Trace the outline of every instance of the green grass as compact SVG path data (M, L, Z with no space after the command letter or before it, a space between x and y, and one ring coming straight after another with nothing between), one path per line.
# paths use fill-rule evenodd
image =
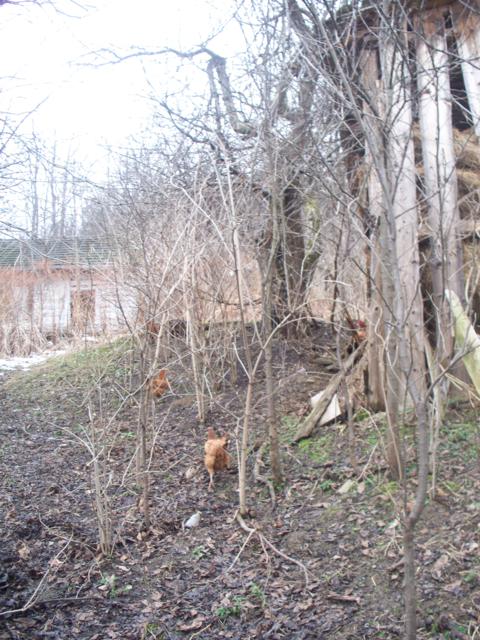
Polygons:
M253 582L250 586L249 593L250 598L255 601L259 603L262 608L264 608L266 604L266 599L267 601L266 595L263 589L257 583Z
M379 493L389 496L394 495L399 491L400 487L398 482L394 480L388 480L388 481L377 484L377 489Z
M231 600L227 599L228 604L217 608L215 613L220 620L224 621L231 617L239 617L242 613L247 603L254 606L264 609L266 605L267 599L266 593L261 586L254 582L251 582L247 595L235 595Z
M330 458L332 450L333 438L333 434L329 433L323 435L302 440L298 446L299 451L303 453L313 462L318 463L323 463Z
M164 640L165 636L159 623L154 622L150 622L145 625L141 638L141 640Z
M298 450L309 458L312 462L321 463L326 461L330 456L332 447L333 437L332 433L328 433L323 435L310 437L303 440L298 443ZM282 444L291 444L301 419L295 415L284 415L281 420L281 424L279 432L279 439Z
M61 395L67 397L75 404L80 404L81 395L94 388L97 384L106 380L112 384L117 383L122 387L127 381L127 375L129 356L131 349L131 341L125 338L121 338L99 346L89 346L85 349L50 359L46 362L36 366L27 371L17 372L7 381L6 386L10 392L30 402L42 402Z
M132 585L127 584L120 586L118 584L118 579L115 574L107 575L101 574L101 578L99 582L99 587L107 593L109 598L113 599L119 596L127 593L133 589Z
M368 419L371 415L370 411L366 410L367 409L360 408L355 414L353 418L354 422L362 422Z
M237 617L241 615L244 605L245 601L245 597L241 596L235 596L233 599L232 604L228 606L223 606L216 609L216 614L221 620L225 620L231 617Z
M202 545L201 545L194 547L191 553L192 557L196 560L200 560L205 557L208 553L208 550Z
M279 431L279 439L282 444L290 444L297 430L300 420L297 416L293 415L286 415L281 418L281 423Z
M475 459L478 455L478 433L479 427L474 417L471 422L448 422L444 427L441 437L442 443L440 448L446 450L451 454L459 457L467 462Z

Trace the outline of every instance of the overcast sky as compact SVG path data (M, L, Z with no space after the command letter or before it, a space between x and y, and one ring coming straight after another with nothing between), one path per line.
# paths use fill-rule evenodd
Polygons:
M23 126L28 130L34 128L44 137L56 138L65 143L70 140L81 156L88 155L90 159L102 154L97 145L122 145L127 137L142 130L151 114L150 103L145 98L149 91L146 78L162 93L175 74L175 65L166 74L153 59L135 60L112 66L95 67L82 64L94 60L88 53L103 48L110 48L121 53L136 48L157 49L168 46L185 49L197 45L223 25L212 46L223 55L234 55L235 27L229 20L228 2L220 0L79 0L79 4L66 0L51 0L56 9L29 5L5 5L0 7L0 112L24 113L43 103Z

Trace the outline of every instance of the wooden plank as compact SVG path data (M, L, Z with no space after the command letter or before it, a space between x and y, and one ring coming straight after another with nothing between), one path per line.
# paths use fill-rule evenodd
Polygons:
M480 17L472 11L468 12L464 6L457 6L453 12L454 27L458 52L461 62L461 67L468 99L469 107L473 120L474 127L476 135L480 137L480 21Z
M441 14L431 16L429 21L422 22L423 32L418 34L416 47L417 63L417 79L419 94L419 112L424 184L432 251L430 262L434 303L437 316L437 345L438 357L443 361L451 357L453 352L453 341L450 328L450 314L444 298L445 288L453 289L460 297L463 289L462 250L457 234L460 220L458 206L458 194L455 151L452 121L452 98L449 81L449 56L445 32L444 18Z

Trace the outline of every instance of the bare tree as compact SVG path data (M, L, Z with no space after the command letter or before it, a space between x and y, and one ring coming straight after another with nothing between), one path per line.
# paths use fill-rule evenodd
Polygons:
M224 165L235 179L242 180L266 200L268 215L259 218L255 232L272 270L272 319L279 322L288 316L296 318L304 310L309 286L319 255L319 245L313 239L303 210L313 183L312 175L316 166L316 138L314 127L319 127L321 118L314 98L318 83L318 70L314 62L317 55L318 40L306 36L306 28L302 14L293 2L289 2L286 14L277 3L256 4L235 12L240 28L250 35L242 67L205 46L189 51L161 50L154 52L134 52L123 57L108 52L113 63L134 56L177 56L188 66L198 59L204 61L207 98L203 106L196 95L193 109L190 101L154 97L161 112L174 128L196 143L212 149L217 162ZM273 262L268 259L269 253L274 256Z

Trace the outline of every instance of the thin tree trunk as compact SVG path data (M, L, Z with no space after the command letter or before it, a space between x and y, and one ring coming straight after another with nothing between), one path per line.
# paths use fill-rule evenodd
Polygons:
M424 510L428 485L429 460L428 439L429 441L428 415L425 395L421 396L422 390L417 387L414 378L407 378L409 391L414 401L415 410L417 421L416 429L417 445L417 468L418 468L416 493L413 507L409 507L407 499L407 479L404 480L404 527L403 531L404 553L404 589L405 611L405 640L415 640L417 624L416 571L414 536L416 526ZM408 343L403 335L401 349L403 352L400 357L408 364ZM408 377L408 370L404 373Z
M405 609L406 613L405 622L405 640L415 640L416 636L416 584L415 565L414 530L408 521L404 526L403 537L404 577L404 587Z
M206 416L205 404L204 381L204 370L200 348L199 331L200 327L195 313L194 300L191 295L186 306L187 330L187 334L191 355L192 368L194 379L195 390L197 405L197 418L200 424L204 424ZM194 297L196 290L196 282L195 265L191 266L191 289Z
M254 383L252 379L249 379L245 401L243 422L241 446L240 453L239 476L239 510L241 515L246 515L248 510L247 508L246 489L246 467L248 455L248 449L249 433L251 409L252 403Z
M384 402L386 409L387 422L386 445L386 458L391 474L396 480L402 476L402 467L398 419L401 392L401 384L398 363L398 338L396 327L395 299L396 297L394 277L395 261L393 231L386 216L380 222L380 253L382 257L381 266L382 294L384 308L382 313L384 321L385 341L384 353L385 363L385 375Z
M385 353L385 346L383 326L383 312L381 268L381 247L378 231L379 222L385 215L384 204L384 196L378 173L372 161L372 149L367 145L365 151L365 163L372 167L369 174L367 187L368 197L368 219L365 223L368 238L367 253L367 260L369 284L368 290L369 312L367 320L368 342L368 404L375 411L385 411L385 370L384 365ZM362 56L363 83L370 97L371 104L364 103L364 112L369 114L371 123L376 122L372 109L379 113L383 111L379 93L378 68L376 51L366 50Z
M142 495L141 504L145 528L150 527L149 504L149 479L147 459L147 435L148 403L150 402L149 389L145 386L141 391L137 432L136 470L142 489ZM146 377L145 355L146 347L145 343L142 347L140 355L140 374L143 381Z
M142 402L139 439L141 467L142 495L142 508L145 529L150 527L149 498L149 475L147 449L147 420L148 410L147 412L148 403L150 399L147 390L141 393L144 397Z
M273 479L276 483L282 483L282 472L279 445L277 426L277 419L275 407L274 389L272 341L270 338L272 332L271 309L271 277L267 277L266 288L264 299L263 317L264 331L265 357L265 370L266 384L267 404L268 430L270 446L270 460Z
M392 273L394 300L392 306L396 347L395 362L389 363L401 380L401 393L407 392L415 409L417 420L417 450L418 480L415 503L410 512L407 505L407 478L404 468L402 475L405 499L404 543L405 577L405 627L407 640L414 640L416 636L416 596L414 542L414 530L425 504L428 476L428 422L426 408L426 391L424 351L423 306L420 291L418 240L418 221L416 197L416 177L413 144L411 132L412 124L410 81L408 66L408 45L406 38L401 46L397 34L407 34L405 19L394 2L383 5L391 11L392 24L385 25L383 48L383 72L388 96L387 111L389 115L388 138L388 166L392 187L392 207L387 207L388 229L392 243L393 268ZM397 28L395 35L391 27L395 23Z
M232 239L235 275L239 307L241 330L246 360L248 380L247 392L245 401L243 423L240 457L239 472L239 509L241 515L246 515L247 511L246 488L246 468L248 453L248 448L251 410L253 394L255 374L250 347L248 340L246 323L242 281L241 260L240 245L237 226L234 226L232 234Z
M385 411L384 383L385 379L384 358L384 348L383 317L381 297L382 284L381 277L381 270L378 253L378 243L374 241L372 250L371 248L369 277L372 284L370 300L370 311L367 324L368 340L368 398L369 406L375 411Z
M385 371L384 362L385 336L383 328L384 314L382 296L383 284L382 280L381 249L378 234L378 222L385 215L382 205L382 190L376 172L372 170L369 177L368 187L370 214L375 223L369 239L370 244L367 249L369 253L369 280L370 284L369 311L367 326L368 336L368 387L369 405L373 410L380 411L385 410Z

